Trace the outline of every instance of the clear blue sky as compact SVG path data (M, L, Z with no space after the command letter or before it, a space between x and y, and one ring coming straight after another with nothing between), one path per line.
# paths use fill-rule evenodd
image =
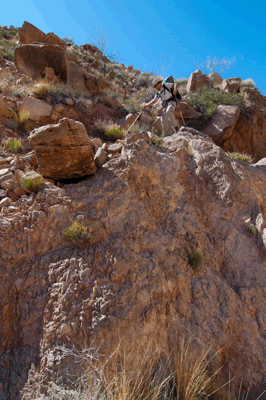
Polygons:
M241 59L230 69L222 74L222 78L239 77L243 79L252 78L263 94L266 95L266 77L265 73L266 55L265 43L266 9L265 2L260 1L232 0L201 1L189 0L180 1L174 0L108 0L44 0L12 0L1 5L0 25L20 27L25 20L33 24L46 33L53 32L60 37L72 38L77 45L91 43L90 37L91 33L95 28L101 31L108 29L110 35L116 37L114 41L125 65L133 64L134 68L149 72L158 71L171 63L165 75L173 74L175 78L188 78L192 72L197 69L197 62L203 61L208 57L232 58L236 55Z

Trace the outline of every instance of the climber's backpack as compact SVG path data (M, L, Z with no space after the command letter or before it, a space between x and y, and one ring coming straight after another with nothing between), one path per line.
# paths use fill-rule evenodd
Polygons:
M182 98L178 90L177 91L175 95L173 94L174 84L174 80L173 76L169 76L162 82L162 86L164 89L165 90L169 91L172 95L173 96L166 101L176 101L177 104ZM165 85L168 84L168 87ZM170 88L169 85L169 84L171 84Z

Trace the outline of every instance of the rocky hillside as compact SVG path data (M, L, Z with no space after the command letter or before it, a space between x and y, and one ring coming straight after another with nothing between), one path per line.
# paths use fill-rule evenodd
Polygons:
M0 27L0 132L1 142L0 175L1 320L0 331L0 400L49 398L49 386L71 370L76 379L83 371L82 366L61 356L63 347L82 350L94 346L103 354L111 354L121 340L131 349L148 345L152 354L157 348L159 361L167 358L184 334L194 338L205 348L219 351L215 367L223 367L219 380L225 382L229 375L234 377L233 389L255 387L264 383L266 374L265 349L266 316L265 309L266 227L265 222L266 196L265 99L256 89L244 86L240 79L223 80L216 74L205 75L196 70L180 88L184 99L175 113L181 122L184 117L186 125L171 137L161 137L160 107L154 107L150 114L143 113L128 135L122 136L141 110L141 103L150 99L154 94L150 86L153 76L110 61L96 48L88 44L82 46L68 45L53 34L46 35L28 23L18 30ZM243 162L241 153L251 156ZM206 92L211 100L205 101Z

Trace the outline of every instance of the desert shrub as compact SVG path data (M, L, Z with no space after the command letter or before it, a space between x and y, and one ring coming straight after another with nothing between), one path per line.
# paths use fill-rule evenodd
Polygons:
M252 163L252 161L253 161L251 156L243 153L231 152L229 152L228 155L234 159L241 161L244 161L248 163Z
M39 98L43 98L47 96L50 91L50 84L46 82L42 81L39 81L38 83L34 85L32 89L32 93Z
M3 40L0 40L0 51L5 59L9 61L14 61L14 57L15 43L10 40L5 39L1 39Z
M10 39L15 37L17 34L18 28L13 28L13 27L9 29L5 27L0 26L0 35L4 36L6 39Z
M202 254L198 251L194 251L193 253L189 255L189 263L191 267L194 271L198 271L202 264L203 258L204 258Z
M74 45L75 44L73 39L72 38L64 37L61 39L64 41L65 45L70 46Z
M85 99L90 100L91 96L88 92L84 92L79 90L75 90L74 88L63 83L55 83L49 86L49 94L54 104L57 104L63 102L65 98L71 98L75 104L79 100Z
M20 152L22 147L21 140L22 139L18 139L14 138L15 139L10 139L8 143L9 147L9 148L12 152L16 154L16 153Z
M186 102L196 109L202 113L207 117L211 117L214 113L218 105L224 104L225 105L237 105L242 111L245 107L245 99L242 95L238 94L232 94L227 92L214 89L210 89L206 87L197 90L195 94L189 98L186 99Z
M77 221L76 221L72 223L71 226L64 230L64 234L66 237L68 239L73 242L83 243L84 242L88 241L90 238L90 231L89 233L87 227L81 224Z
M245 230L250 234L255 235L256 231L256 229L254 225L252 224L247 224L249 225L245 225Z
M105 129L105 134L108 138L112 140L121 139L124 137L124 133L125 133L124 129L120 126L116 124L110 124L112 125L107 125Z
M30 114L28 110L22 108L19 113L19 121L21 125L25 125L28 121L29 117Z
M149 88L152 84L153 76L149 74L147 74L143 73L145 74L140 74L136 79L135 86L137 89L142 88Z
M154 136L152 140L152 143L158 147L161 148L165 147L163 145L163 143L162 139L156 136Z
M241 86L249 87L251 88L255 88L256 85L253 79L249 78L241 82Z
M33 190L34 192L38 192L40 190L41 182L42 184L42 179L40 178L39 180L33 179L27 179L27 178L23 180L23 183L26 188L29 189Z

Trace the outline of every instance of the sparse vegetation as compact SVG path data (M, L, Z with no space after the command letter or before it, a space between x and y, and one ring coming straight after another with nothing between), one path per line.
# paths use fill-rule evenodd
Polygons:
M222 104L227 105L237 105L242 111L245 107L245 99L242 95L238 94L232 94L227 92L214 89L210 89L205 87L199 89L195 94L186 100L186 102L209 118L213 115L218 105Z
M256 231L256 229L254 225L252 224L247 224L249 225L245 225L245 227L246 231L250 234L255 235Z
M236 160L243 161L244 161L250 164L253 161L251 156L243 153L233 152L228 152L228 155L234 159Z
M35 191L33 192L38 192L40 190L41 182L42 184L42 179L37 180L35 179L24 179L23 182L24 186L28 189Z
M204 258L202 254L198 251L194 251L193 253L189 255L189 263L190 265L194 271L198 271L200 268L202 264L203 258Z
M158 137L155 135L154 136L152 140L152 143L158 147L161 148L165 147L163 145L163 143L162 139Z
M119 125L115 124L110 124L112 125L108 125L105 130L105 134L108 138L112 140L121 139L124 137L124 133L125 133L124 129Z
M229 69L238 61L243 60L243 57L237 54L231 58L227 57L221 58L218 56L212 57L208 56L204 61L197 63L198 68L203 70L204 72L209 73L214 72L218 73L222 73Z
M255 88L255 86L256 86L254 81L252 80L254 79L249 78L241 82L241 86L243 86L251 88Z
M12 152L16 154L17 153L21 151L22 146L21 139L19 139L13 138L15 139L10 139L8 143L9 147L9 148Z
M72 223L71 226L64 230L64 234L66 237L68 239L73 242L83 243L84 242L88 241L90 238L90 232L88 232L88 228L77 221L76 221Z
M50 84L44 81L39 81L38 83L34 85L32 89L32 93L39 98L44 98L50 91Z
M11 40L4 39L0 40L0 51L5 59L9 61L14 61L14 51L16 46L14 42Z

